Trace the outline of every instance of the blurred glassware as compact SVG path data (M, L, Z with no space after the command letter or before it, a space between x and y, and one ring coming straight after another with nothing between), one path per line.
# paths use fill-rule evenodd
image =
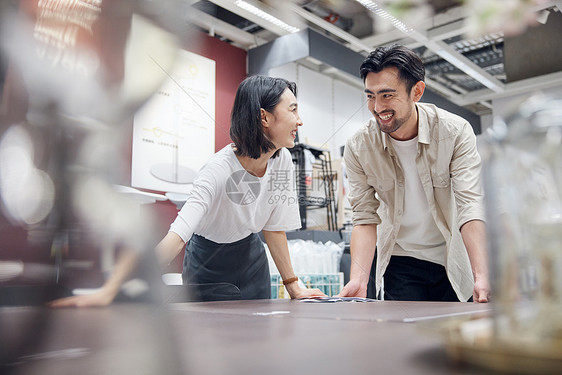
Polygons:
M14 304L21 305L41 304L58 295L49 289L64 284L60 277L64 258L89 251L101 251L105 247L135 249L150 258L157 240L154 222L149 210L140 210L134 198L116 191L114 185L127 181L127 150L133 113L155 93L167 77L174 63L180 41L185 48L197 38L190 38L189 9L191 2L180 0L3 0L0 4L0 53L8 65L0 109L0 205L2 215L13 225L25 228L28 233L27 243L16 243L17 250L24 254L32 241L41 243L38 247L51 257L47 272L25 272L31 264L24 262L22 274L29 278L24 280L9 278L14 284L0 289L18 297ZM129 321L136 321L138 333L146 332L151 341L146 343L154 356L138 356L146 373L178 373L179 363L169 329L154 335L149 326L166 327L166 318L145 321L140 316L129 316ZM19 373L18 366L26 366L22 358L36 347L35 343L53 340L47 325L56 313L43 309L26 319L26 331L16 332L15 339L10 341L10 350L0 355L0 365ZM156 259L139 268L137 276L150 282L153 288L144 302L160 302L160 277ZM128 364L117 357L132 349L123 347L121 353L112 354L112 361L102 364L115 367ZM10 286L18 287L14 293ZM86 278L86 271L79 277ZM0 305L6 306L6 299Z
M30 110L42 112L52 104L61 115L73 118L81 125L88 126L93 120L118 121L130 115L151 95L158 89L173 63L177 49L177 39L171 26L179 23L171 13L162 9L176 6L179 1L165 0L159 2L158 6L151 0L88 0L79 2L68 0L21 0L19 9L5 9L2 15L2 46L12 65L19 71L25 83L30 103ZM176 19L180 17L176 12Z
M545 0L465 0L466 14L467 33L469 37L480 37L486 34L501 32L508 36L518 35L524 32L530 27L538 25L536 9L543 5L545 5L549 2Z
M484 163L484 178L489 236L494 305L494 340L504 346L534 349L541 347L561 347L562 343L562 100L534 95L518 106L518 110L504 119L495 119L494 123L485 136L485 142L482 150Z
M108 243L103 238L138 249L149 247L156 239L150 239L151 219L134 213L139 210L124 210L128 198L115 192L111 185L126 181L122 147L127 144L127 129L133 114L163 83L172 67L178 50L179 37L189 40L188 2L177 0L152 1L148 0L21 0L17 6L0 6L0 48L9 64L7 80L13 75L20 77L23 85L16 90L26 94L9 104L24 108L24 118L17 119L17 123L2 123L0 129L0 192L2 211L9 221L28 229L32 238L67 246L67 242L55 238L67 238L66 232L80 220L80 228L88 228L100 242ZM9 100L11 86L4 89L3 101ZM62 249L54 247L54 253L60 258Z

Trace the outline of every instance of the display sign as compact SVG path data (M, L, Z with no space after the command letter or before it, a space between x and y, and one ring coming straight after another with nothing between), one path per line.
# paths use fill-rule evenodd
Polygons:
M206 58L183 50L179 54L174 69L166 74L170 77L165 83L143 107L134 116L132 156L132 174L131 183L132 187L168 192L185 193L189 191L197 172L215 152L215 61ZM154 69L161 69L156 60Z

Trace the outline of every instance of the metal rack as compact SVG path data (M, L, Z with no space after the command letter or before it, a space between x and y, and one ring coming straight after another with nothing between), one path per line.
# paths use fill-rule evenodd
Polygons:
M337 231L337 208L335 198L335 182L336 174L332 167L330 152L327 150L316 148L302 143L298 143L290 150L295 167L297 195L298 195L302 229L307 229L307 212L312 209L326 209L327 229ZM311 184L317 179L322 185L322 196L315 196L311 194L307 180L307 176L310 172L312 176ZM305 150L310 151L316 160L312 165L312 170L306 170L305 155Z

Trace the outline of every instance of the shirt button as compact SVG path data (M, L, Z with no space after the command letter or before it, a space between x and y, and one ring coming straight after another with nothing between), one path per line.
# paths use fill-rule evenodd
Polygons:
M400 210L399 209L397 213L399 217L400 216L402 215L402 211Z

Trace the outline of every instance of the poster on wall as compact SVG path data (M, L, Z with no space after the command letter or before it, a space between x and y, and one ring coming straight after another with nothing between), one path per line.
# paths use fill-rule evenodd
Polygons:
M170 77L145 105L135 114L133 125L132 168L131 185L134 187L166 192L185 193L189 191L197 172L215 151L215 61L184 50L179 53L174 69L167 73ZM160 69L156 63L154 69Z

